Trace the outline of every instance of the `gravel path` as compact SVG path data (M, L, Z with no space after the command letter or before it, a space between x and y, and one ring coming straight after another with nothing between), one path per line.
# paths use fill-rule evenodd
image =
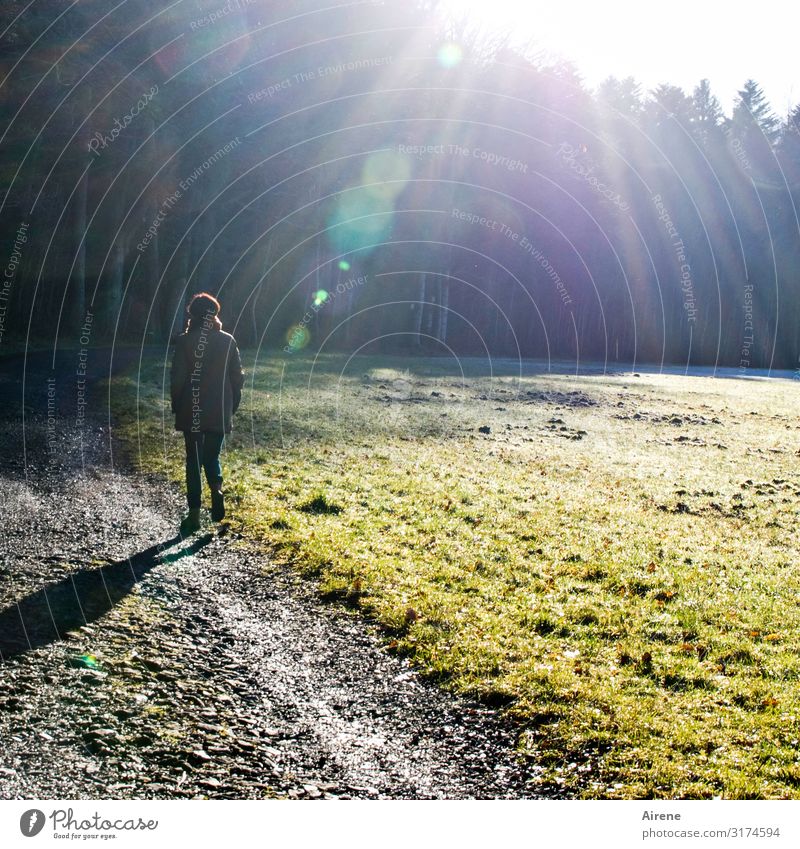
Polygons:
M82 429L75 426L78 407L73 353L59 354L53 371L51 357L34 354L25 365L25 430L22 426L22 358L0 362L0 410L5 432L2 471L3 546L0 579L0 798L259 798L277 796L312 798L531 798L535 767L514 755L515 729L487 708L452 697L420 679L407 662L388 653L362 616L320 602L314 585L273 564L252 545L212 526L187 541L175 537L175 526L182 509L182 494L158 479L129 473L116 446L111 464L106 410L91 388L94 379L108 373L108 353L92 353L87 381L88 403Z

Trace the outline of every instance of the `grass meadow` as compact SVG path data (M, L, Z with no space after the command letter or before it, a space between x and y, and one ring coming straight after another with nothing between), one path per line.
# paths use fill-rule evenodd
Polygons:
M798 533L800 446L796 383L650 374L549 374L541 364L462 360L262 354L255 365L245 351L247 386L223 459L232 525L317 582L325 595L359 609L382 626L388 650L401 652L442 685L509 711L522 727L521 748L543 764L542 786L582 798L800 798L800 633ZM143 370L117 379L111 388L118 424L142 468L182 482L183 447L164 399L164 362L146 361Z

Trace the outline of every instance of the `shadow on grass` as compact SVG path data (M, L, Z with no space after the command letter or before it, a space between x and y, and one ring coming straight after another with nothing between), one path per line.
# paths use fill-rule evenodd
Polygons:
M0 661L57 641L70 631L94 621L105 614L128 595L138 581L155 566L192 555L211 542L215 535L208 533L198 538L186 547L167 553L167 549L179 544L181 537L177 536L150 547L132 556L98 568L81 570L56 583L48 585L0 611Z

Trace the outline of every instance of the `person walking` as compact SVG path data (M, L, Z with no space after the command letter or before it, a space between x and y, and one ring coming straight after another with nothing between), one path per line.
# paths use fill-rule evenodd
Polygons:
M187 308L188 322L186 331L177 337L171 372L171 395L172 411L175 415L175 430L183 432L186 452L186 489L188 513L181 521L180 534L185 537L199 530L202 499L202 473L203 471L211 493L211 519L217 523L225 518L225 510L220 452L226 435L231 432L233 415L239 407L244 378L239 351L234 337L223 330L219 317L220 303L214 296L204 292L193 296Z

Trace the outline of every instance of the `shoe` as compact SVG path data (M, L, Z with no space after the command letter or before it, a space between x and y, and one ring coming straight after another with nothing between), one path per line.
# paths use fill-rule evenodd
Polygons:
M191 508L186 516L182 520L180 524L180 535L185 538L200 530L200 508Z
M211 501L212 505L211 512L211 517L214 522L221 522L225 517L224 493L220 490L211 490Z

